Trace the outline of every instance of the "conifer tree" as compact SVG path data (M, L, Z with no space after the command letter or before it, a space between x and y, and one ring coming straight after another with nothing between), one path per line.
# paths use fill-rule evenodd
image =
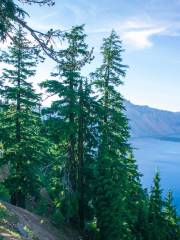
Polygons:
M155 175L154 179L154 183L152 187L150 196L149 205L149 214L148 218L149 228L149 240L161 240L165 239L165 223L163 213L163 207L164 203L162 199L162 191L160 187L160 175L158 171ZM161 232L160 230L161 228Z
M84 231L85 225L85 221L87 220L89 221L93 219L94 215L93 210L92 204L89 204L93 201L94 185L93 187L94 177L94 172L96 165L95 157L97 144L97 124L96 113L97 105L95 97L92 96L92 92L91 83L89 83L87 79L82 78L79 85L78 97L79 101L78 102L78 140L77 138L78 146L78 181L79 203L79 217L80 229Z
M65 164L64 173L65 184L65 188L68 194L70 194L70 198L78 193L78 170L79 166L78 159L82 163L82 152L80 155L80 149L77 157L77 153L78 145L77 147L78 137L78 124L83 120L79 118L78 122L78 113L79 109L78 102L78 91L82 77L80 72L83 67L92 60L92 51L88 51L88 46L85 42L86 36L84 33L84 26L78 26L72 28L70 32L66 32L64 35L64 40L67 45L65 49L59 51L59 56L60 60L57 67L57 71L51 75L56 78L53 80L48 80L41 84L46 89L48 93L53 94L57 94L59 98L57 101L53 101L52 105L46 112L53 116L49 124L53 124L55 131L59 133L58 142L64 142ZM82 142L79 141L79 150ZM79 129L79 136L80 134L80 127Z
M103 62L100 68L97 69L95 73L92 74L93 79L100 96L98 100L100 106L99 113L99 144L97 170L97 185L96 200L97 224L100 234L100 239L114 240L119 239L130 239L131 235L129 227L125 217L126 207L126 201L125 201L128 184L128 179L127 175L128 171L127 158L130 148L128 142L129 132L128 123L123 111L124 109L122 95L116 90L123 82L123 78L125 75L127 66L122 63L122 53L123 51L121 42L114 30L109 37L104 39L101 51L103 58Z
M80 80L79 89L79 104L78 123L78 164L79 162L78 171L78 179L79 203L78 209L79 211L79 220L80 228L83 229L84 229L85 216L84 215L84 192L85 188L84 183L84 136L85 138L84 133L85 129L84 128L84 110L83 112L84 103L83 84L82 79Z
M147 219L148 209L148 197L146 192L142 187L140 179L141 175L138 171L138 169L137 164L132 152L130 152L126 165L127 165L127 174L128 180L125 193L126 193L126 203L127 207L126 212L126 218L133 237L138 240L142 239L146 239L147 233L148 223Z
M131 230L134 232L135 239L140 240L147 240L149 235L149 231L148 233L149 227L148 218L149 202L149 198L146 188L144 191L143 189L140 196L139 196L136 209L138 209L138 210L134 216L132 213L133 218L137 219L136 220L133 227L135 229Z
M176 240L180 239L180 231L179 220L180 220L178 216L177 215L176 208L173 204L173 197L172 192L168 192L167 196L165 200L164 207L164 211L166 223L166 239L169 240Z
M31 46L29 42L26 38L26 35L20 27L15 36L12 43L7 52L2 52L0 60L8 65L3 71L1 78L3 85L2 89L0 91L3 103L2 104L0 133L4 148L4 153L1 162L8 164L10 169L10 173L8 179L6 179L5 183L11 194L11 203L25 208L25 203L27 195L29 194L33 195L37 193L40 181L38 174L38 170L45 150L43 150L43 140L40 135L41 125L41 121L39 111L40 95L36 94L31 83L28 79L34 76L36 71L35 71L38 59L37 55L39 53L35 47Z

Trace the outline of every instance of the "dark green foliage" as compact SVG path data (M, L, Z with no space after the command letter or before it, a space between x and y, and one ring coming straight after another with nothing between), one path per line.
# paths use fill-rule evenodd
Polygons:
M1 182L0 185L0 199L4 201L9 201L10 197L8 189L6 188L5 187Z
M180 219L177 215L176 209L174 205L173 204L173 197L171 192L168 192L167 196L165 200L164 208L164 212L166 224L166 239L169 240L176 240L180 239L180 228L179 223Z
M54 6L55 2L52 0L16 0L18 1L12 0L0 0L0 41L4 42L8 39L14 41L14 36L20 25L25 31L26 31L30 34L36 43L36 44L45 54L47 56L51 58L56 61L58 61L57 54L58 53L55 49L53 45L55 39L58 40L62 40L61 38L62 34L60 30L55 30L51 29L45 33L41 32L36 29L34 29L27 24L26 17L29 17L29 15L23 8L23 4L30 4L28 5L36 4L40 6L47 4L49 6Z
M16 18L18 17L20 18L24 18L26 13L25 12L25 11L20 8L13 0L0 0L0 39L4 41L13 29L13 22L16 22Z
M154 178L154 184L151 191L149 202L148 224L148 239L158 240L171 239L175 239L175 240L180 238L179 219L177 215L175 207L173 205L172 200L173 202L172 193L170 192L168 193L166 198L164 201L162 198L162 191L160 187L160 177L159 172L157 172Z
M52 74L53 80L48 80L42 83L50 95L56 94L59 99L53 102L50 108L44 109L45 119L45 127L46 136L52 143L50 150L50 156L45 175L45 182L49 193L54 205L52 215L55 222L70 221L77 224L86 237L87 234L90 239L108 239L106 240L124 239L149 240L154 238L158 240L165 239L167 233L165 229L167 222L165 218L164 207L164 203L161 197L161 192L159 184L159 175L156 176L150 197L142 187L140 181L140 175L130 146L128 143L129 133L128 122L124 114L123 99L121 95L117 90L122 83L127 66L122 63L121 55L123 51L120 40L113 30L110 37L106 38L102 47L103 63L92 75L92 83L81 76L80 71L82 67L91 60L91 52L87 51L87 45L84 43L85 37L82 26L73 28L71 32L65 35L64 38L68 43L66 48L60 52L60 64L58 65L57 72ZM156 234L159 228L161 228L160 233Z
M3 87L1 90L1 94L3 101L2 105L0 135L3 142L4 152L1 161L3 163L9 164L10 172L9 177L4 181L11 195L11 202L24 208L26 196L30 194L36 195L38 191L40 182L39 173L39 167L41 164L43 156L45 152L45 148L43 145L45 142L41 136L41 121L39 112L40 96L36 94L31 84L28 80L28 78L33 77L36 71L35 70L37 63L37 48L31 47L30 43L26 40L26 36L20 27L16 34L13 43L9 48L9 52L2 52L1 56L1 60L9 65L9 68L4 68L1 78L3 82Z
M163 211L163 205L164 203L162 199L162 191L160 187L160 177L159 172L157 172L154 178L154 184L151 190L149 206L149 214L148 218L149 226L149 239L155 239L159 240L164 239L165 235L164 234L165 229L165 224L162 209ZM161 231L158 230L161 229Z
M13 27L20 23L19 29L13 37L12 43L7 52L1 52L0 61L6 64L0 79L0 166L4 165L8 167L9 172L0 187L0 198L8 200L10 194L10 202L24 208L28 196L30 200L30 209L35 208L37 213L48 217L57 226L65 223L72 224L77 227L84 239L101 240L176 240L180 239L179 219L172 201L172 194L168 193L167 198L163 200L159 172L155 176L150 195L141 185L138 169L129 140L129 132L128 121L124 113L123 98L119 91L125 77L127 66L123 64L122 55L123 51L122 44L116 32L112 31L109 37L105 38L101 49L102 59L102 64L89 78L82 77L82 69L93 60L92 50L88 50L83 25L74 27L68 32L63 33L64 48L57 53L52 49L45 46L43 40L45 36L48 46L53 30L37 39L33 30L28 27L24 21L26 13L12 0L0 1L0 40L5 40ZM57 99L52 101L51 106L40 110L41 96L34 91L33 86L29 79L35 77L37 62L44 59L40 55L40 48L33 45L27 40L26 35L23 31L21 26L27 28L36 40L45 51L58 61L55 71L51 75L52 79L41 82L41 87L45 89L47 94L51 96L55 95ZM52 0L18 0L24 3L53 4Z
M78 182L79 166L78 160L80 156L77 152L78 146L78 134L80 130L79 125L80 119L78 115L82 113L79 107L79 94L78 90L82 79L80 71L85 65L91 61L92 57L92 51L88 51L88 46L85 42L86 35L84 33L82 25L77 27L73 27L71 31L64 34L64 40L68 47L59 52L59 62L56 73L51 74L56 80L48 80L41 84L50 94L56 94L59 98L58 100L53 102L50 108L45 110L44 111L48 118L46 122L46 128L49 132L52 139L55 143L61 146L60 151L63 156L64 154L63 165L63 169L61 166L61 179L63 178L62 190L66 197L64 203L68 205L67 210L71 212L70 215L75 215L77 208L78 188L79 180ZM74 204L74 210L70 211L70 209ZM56 133L53 132L52 129L56 129ZM62 209L66 209L65 205Z
M144 239L141 237L146 236L146 234L148 225L147 221L148 207L148 197L146 191L142 189L142 187L140 181L140 176L141 176L138 171L137 165L132 153L130 153L127 159L127 174L128 178L127 180L128 182L126 192L126 207L127 205L126 214L126 220L128 223L132 236L134 236L136 240L137 239Z
M136 209L136 214L132 216L136 220L132 226L133 235L135 236L135 239L140 240L147 240L149 235L148 229L149 229L148 217L149 203L148 193L145 190L140 196L139 194L138 205Z
M28 15L29 14L25 12L14 0L0 0L0 40L4 41L7 37L11 36L11 34L14 29L14 27L18 25L19 24L21 24L21 26L27 28L27 25L24 25L23 22L24 17ZM54 1L50 0L18 0L19 2L24 3L32 4L33 3L37 3L41 5L48 4L50 7L50 5L54 5Z
M97 135L98 137L97 127L96 110L98 109L98 105L95 98L91 96L92 92L92 87L90 83L89 84L87 79L82 79L80 82L78 96L79 100L78 107L78 163L78 182L79 204L79 222L81 230L84 230L86 222L94 221L94 217L93 196L95 193L95 173L97 162L96 163L97 145Z
M115 89L122 84L125 73L126 66L122 64L122 57L121 55L123 51L120 41L116 33L113 30L109 38L104 39L103 45L101 51L103 58L103 64L92 76L96 87L100 94L100 98L98 100L100 108L98 116L99 120L99 131L100 135L99 139L98 162L97 171L98 169L97 178L96 206L97 216L97 223L100 233L100 239L114 240L117 239L130 239L131 235L131 231L130 231L126 216L127 198L130 193L131 189L130 185L136 181L135 175L138 177L136 169L133 162L128 159L128 154L131 150L128 142L129 134L128 123L123 111L123 100L121 94Z

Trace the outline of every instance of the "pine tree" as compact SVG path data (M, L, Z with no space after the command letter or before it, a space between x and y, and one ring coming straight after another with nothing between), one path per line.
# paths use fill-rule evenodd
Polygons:
M150 196L149 205L149 214L148 218L149 226L149 240L161 240L165 239L165 225L163 213L163 207L164 203L162 199L162 191L160 187L160 176L159 172L157 172L154 178L154 183L152 187Z
M3 83L3 87L0 91L3 103L2 104L0 133L4 148L4 153L1 161L9 165L10 170L10 174L5 183L11 194L11 203L23 207L25 207L26 198L28 194L34 195L38 192L40 181L38 174L38 170L44 154L45 148L43 151L43 140L40 135L41 127L41 121L39 111L40 95L36 94L33 88L32 83L28 81L29 78L34 76L39 53L35 47L31 46L29 42L26 38L26 35L20 27L15 36L12 43L7 52L3 52L1 55L1 61L7 64L9 66L3 69L1 79Z
M147 215L148 217L148 195L147 193L142 187L140 179L141 175L138 170L137 164L132 152L130 152L129 156L127 159L127 167L128 171L127 172L128 182L126 188L126 203L127 207L126 212L126 218L133 237L138 240L145 239L146 239L147 235L148 221Z
M83 229L84 229L85 218L84 214L84 192L85 188L84 183L84 136L84 113L83 109L84 105L84 101L83 86L82 78L80 81L79 90L79 104L78 123L78 164L79 162L78 171L78 181L79 203L78 209L79 211L79 220L80 228Z
M149 224L148 222L149 198L147 190L145 189L146 190L142 191L141 195L140 195L138 200L136 210L138 207L138 210L135 215L132 214L136 220L132 230L134 233L135 239L140 240L147 240L149 235Z
M80 82L78 94L78 100L79 98L78 107L78 140L77 138L78 146L78 176L79 208L79 217L80 229L83 230L85 229L85 222L93 220L94 216L94 209L92 205L94 189L94 171L96 167L96 163L95 158L97 142L97 124L96 113L97 105L95 97L92 96L93 94L91 83L89 83L87 79L82 78Z
M166 222L166 239L169 240L176 240L180 239L180 231L179 220L180 220L178 216L177 215L176 208L173 204L173 197L172 192L168 192L167 196L165 200L164 209L165 218Z
M128 123L123 111L124 110L123 103L123 99L121 95L116 89L123 83L123 78L125 75L127 66L122 63L122 53L123 51L121 42L114 30L111 34L109 37L104 39L101 51L103 58L103 62L100 68L97 69L95 73L92 74L93 79L100 96L98 100L100 108L98 113L99 121L99 144L97 174L96 208L97 214L97 224L100 234L100 239L114 240L119 239L129 239L131 235L129 227L125 217L126 207L126 192L128 185L128 179L127 175L128 171L127 158L130 151L130 147L128 143L129 132Z
M48 93L57 94L59 98L57 101L53 101L52 105L46 112L52 116L48 121L54 128L60 137L57 136L56 142L64 142L65 163L65 167L63 171L66 195L69 195L70 199L74 198L73 195L78 195L78 171L79 165L78 161L82 162L82 153L80 153L80 144L82 147L82 142L79 141L79 151L77 157L78 141L78 134L80 135L80 127L78 132L78 125L83 120L78 117L79 110L78 95L78 89L79 89L82 77L80 72L83 67L92 60L92 51L88 51L88 46L85 42L86 36L84 33L84 26L78 26L72 28L70 32L66 32L64 35L64 40L67 45L65 49L59 51L59 56L60 60L57 67L57 72L53 73L52 76L57 78L54 80L48 80L41 84L46 89ZM75 211L77 215L77 208ZM77 196L74 197L77 199Z

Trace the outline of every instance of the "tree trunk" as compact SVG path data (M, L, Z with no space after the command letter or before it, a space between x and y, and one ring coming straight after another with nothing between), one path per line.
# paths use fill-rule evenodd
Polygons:
M22 207L20 208L25 208L25 195L24 194L21 190L17 192L17 206Z
M11 204L16 206L17 204L16 193L15 192L11 194L10 201Z
M17 191L11 194L11 196L10 203L16 206L23 208L25 208L26 204L25 205L26 200L25 196L22 191Z
M69 186L72 192L76 192L77 184L77 168L75 160L75 141L76 143L75 134L75 130L74 128L73 130L75 121L74 110L74 100L75 102L74 95L74 90L73 79L70 79L70 86L69 84L71 95L69 101L69 124L70 130L69 143L69 147L68 151L69 155L69 160L68 165L70 186Z
M18 68L17 85L17 91L16 108L16 137L17 143L20 143L21 141L21 126L19 117L21 110L21 95L20 91L21 83L21 58L20 53L19 51L18 60ZM15 205L20 207L25 208L25 194L20 190L16 190L15 188L15 190L11 195L11 203ZM22 171L21 166L22 162L22 158L19 153L19 155L17 161L17 166L16 170L17 174Z
M79 110L78 129L78 163L79 167L78 170L79 190L79 207L78 205L79 211L79 225L81 230L83 231L84 229L84 223L85 219L84 214L84 172L83 174L84 168L84 144L83 146L84 140L84 131L83 126L84 128L83 117L83 94L82 83L82 79L80 83L79 94Z

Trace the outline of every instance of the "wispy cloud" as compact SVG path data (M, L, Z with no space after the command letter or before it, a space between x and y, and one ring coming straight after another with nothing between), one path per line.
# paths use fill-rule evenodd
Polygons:
M166 20L162 21L154 20L150 20L140 21L136 19L136 20L127 21L124 22L122 27L119 27L119 31L122 36L123 40L128 44L136 48L142 49L153 46L154 42L153 41L153 37L159 36L166 37L180 37L180 20Z
M170 33L169 25L170 26L169 24L154 22L138 20L139 19L133 19L131 20L115 22L114 22L109 25L102 27L94 29L89 29L89 33L97 34L99 33L104 34L109 32L114 28L119 34L124 43L132 48L137 49L143 49L154 46L153 45L153 37L161 35L168 35L172 34L172 29ZM175 30L173 34L178 33Z
M47 12L41 18L31 20L31 25L35 28L41 31L48 31L50 28L66 30L72 25L87 23L87 29L89 34L93 33L93 37L101 33L103 36L114 28L119 33L125 44L135 49L140 49L140 50L154 46L154 38L157 36L180 36L180 18L174 16L175 12L173 7L171 10L171 5L176 6L175 2L180 4L180 0L172 0L173 4L165 4L166 0L148 0L141 4L143 5L136 11L132 11L133 15L118 14L123 8L129 7L128 1L122 4L123 1L115 1L118 8L114 9L113 5L108 6L105 4L101 4L97 1L93 0L89 1L85 0L77 0L76 3L72 0L66 1L67 0L62 0L61 3L58 2L55 9L51 12Z
M149 47L151 47L153 44L152 37L155 36L162 34L163 34L167 31L168 27L168 26L164 24L160 24L156 22L142 21L136 20L130 20L126 21L125 21L119 29L120 32L125 43L139 49L143 49Z
M154 28L150 29L134 31L125 32L122 37L125 42L130 45L139 49L143 49L149 47L151 47L153 44L151 37L152 37L161 33L165 31L165 29L163 28Z
M108 33L113 29L115 29L119 34L124 43L134 49L140 50L151 47L154 45L154 38L158 36L165 37L180 37L180 20L163 20L165 21L159 20L153 19L153 21L150 17L144 18L139 17L135 17L133 18L129 18L114 22L110 22L106 25L103 24L103 25L96 28L88 29L89 34L90 33L97 34L99 33L104 34Z

